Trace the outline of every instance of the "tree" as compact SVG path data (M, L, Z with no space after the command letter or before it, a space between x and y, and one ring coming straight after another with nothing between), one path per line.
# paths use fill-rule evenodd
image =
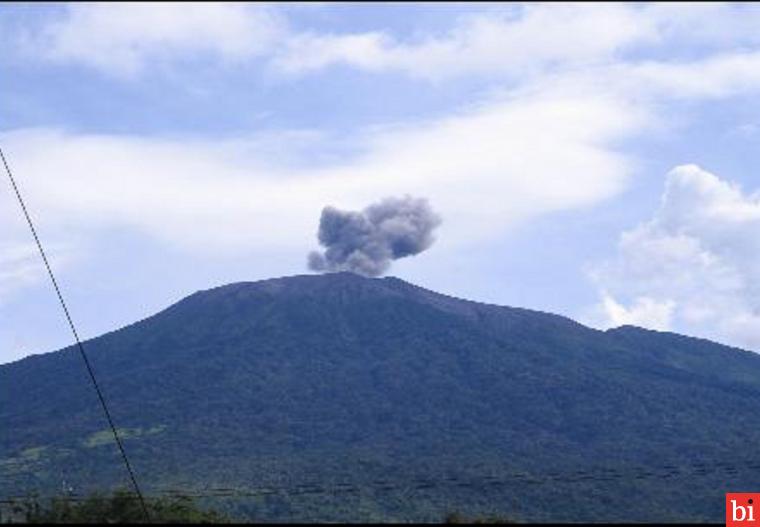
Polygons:
M450 512L444 519L444 523L447 524L512 524L517 523L517 520L513 518L505 517L494 515L483 517L471 518L467 518L456 512Z
M176 497L146 498L146 504L150 518L148 522L139 500L132 492L118 490L110 495L94 494L80 501L69 497L52 498L48 506L41 505L38 500L30 498L21 503L17 508L16 513L21 521L29 523L229 523L231 519L216 511L200 509L189 497Z

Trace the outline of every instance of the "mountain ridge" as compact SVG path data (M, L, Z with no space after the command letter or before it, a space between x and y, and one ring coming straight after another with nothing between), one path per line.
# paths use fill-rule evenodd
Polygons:
M475 309L503 309L518 313L522 313L546 317L581 327L587 330L602 333L617 334L634 332L672 336L697 342L704 342L746 353L757 353L750 350L700 337L682 334L676 332L659 330L628 324L601 330L586 325L568 316L536 309L498 304L463 298L438 292L416 285L394 276L388 276L376 278L366 277L347 271L322 274L308 274L288 275L251 281L242 281L229 283L198 290L182 298L153 314L83 341L84 343L116 333L151 319L179 305L208 294L220 294L242 289L263 290L271 293L277 290L280 283L297 280L320 279L327 277L343 280L348 279L367 284L369 282L394 284L392 290L406 290L423 297L433 298L444 304L464 303ZM64 350L73 345L69 345L55 350L33 354L2 365L13 364L34 357L44 356Z
M511 514L518 499L521 517L531 521L721 519L723 490L760 484L754 472L741 470L730 476L716 473L686 480L687 468L701 460L730 462L754 456L751 445L760 440L752 407L760 402L760 355L693 338L633 328L601 332L559 315L458 299L391 278L373 279L339 273L234 283L198 291L148 318L85 342L86 349L136 469L149 492L172 486L199 488L222 484L231 488L353 480L376 519L441 520L448 504L476 514L498 511ZM0 438L0 492L59 488L62 474L80 489L110 488L124 480L115 451L103 442L104 423L76 349L69 348L0 366L0 421L8 426ZM503 477L521 473L546 481L552 473L593 471L600 464L624 475L673 464L680 486L655 478L554 483L538 488L515 481L497 488L482 484L417 492L404 500L374 491L373 480L388 480L407 487L422 473L437 479ZM250 517L275 520L350 520L359 502L331 497L321 506L318 498L287 494L256 503L239 501L235 510ZM617 503L620 493L640 496L641 502ZM703 504L689 507L696 495Z

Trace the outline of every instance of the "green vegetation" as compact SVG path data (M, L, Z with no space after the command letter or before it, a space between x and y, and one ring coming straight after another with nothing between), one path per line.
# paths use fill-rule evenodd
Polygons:
M118 490L109 495L94 494L80 501L64 497L51 499L48 504L41 504L38 500L31 498L18 502L8 516L8 520L18 523L46 524L51 523L160 523L168 524L181 523L229 523L230 519L217 511L200 509L190 498L147 498L148 519L135 494L122 490Z
M45 454L47 447L43 446L33 447L23 450L20 454L21 457L31 460L37 460L41 458L43 454Z
M345 273L225 286L191 296L149 319L84 343L140 482L149 494L176 489L199 495L199 503L233 516L268 521L439 521L452 509L468 518L517 517L524 521L690 522L722 520L727 490L760 488L760 474L747 459L759 459L760 356L705 341L633 328L599 332L551 314L467 302L435 294L394 279L367 279ZM89 380L75 348L0 366L0 496L59 493L63 480L79 494L117 489L127 477Z
M444 524L494 524L498 525L519 523L515 519L496 515L472 518L467 518L456 512L454 512L447 515L444 520Z
M164 431L167 426L159 425L147 429L139 428L117 428L117 433L120 439L132 438L160 433ZM91 435L83 441L84 446L90 448L105 445L116 444L111 429L105 429Z

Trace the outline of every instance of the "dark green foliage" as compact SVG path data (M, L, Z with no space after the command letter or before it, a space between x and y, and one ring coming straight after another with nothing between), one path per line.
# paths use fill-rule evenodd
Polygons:
M490 516L471 518L467 518L456 512L447 514L443 522L446 524L493 524L498 525L519 523L515 519L508 517L502 517L494 515Z
M459 510L464 517L505 516L537 521L721 521L725 491L760 489L760 476L744 460L760 458L760 356L705 341L633 328L600 332L555 315L452 299L391 278L369 279L342 273L234 284L195 294L151 318L85 343L137 474L149 494L173 488L197 491L221 487L256 495L201 498L218 510L265 520L440 521L448 510ZM79 494L126 484L126 475L77 351L69 349L0 366L0 495L58 491L64 479Z
M55 523L153 523L168 524L229 523L229 519L216 511L199 509L190 498L151 498L145 503L150 518L146 518L145 512L135 494L127 491L118 490L109 496L94 494L81 501L65 497L51 499L46 506L31 498L18 503L15 512L14 521L26 523L42 524Z

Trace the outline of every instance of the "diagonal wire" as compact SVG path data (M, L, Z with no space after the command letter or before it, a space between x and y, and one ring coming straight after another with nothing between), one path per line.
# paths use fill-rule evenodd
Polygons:
M47 257L19 189L1 148L0 149L0 157L17 198L41 256L64 313L76 342L77 346L98 396L100 402L130 478L141 504L146 520L150 521L150 516L143 496L121 440L117 432L114 421L108 409L107 405L81 341L58 284L53 273Z

